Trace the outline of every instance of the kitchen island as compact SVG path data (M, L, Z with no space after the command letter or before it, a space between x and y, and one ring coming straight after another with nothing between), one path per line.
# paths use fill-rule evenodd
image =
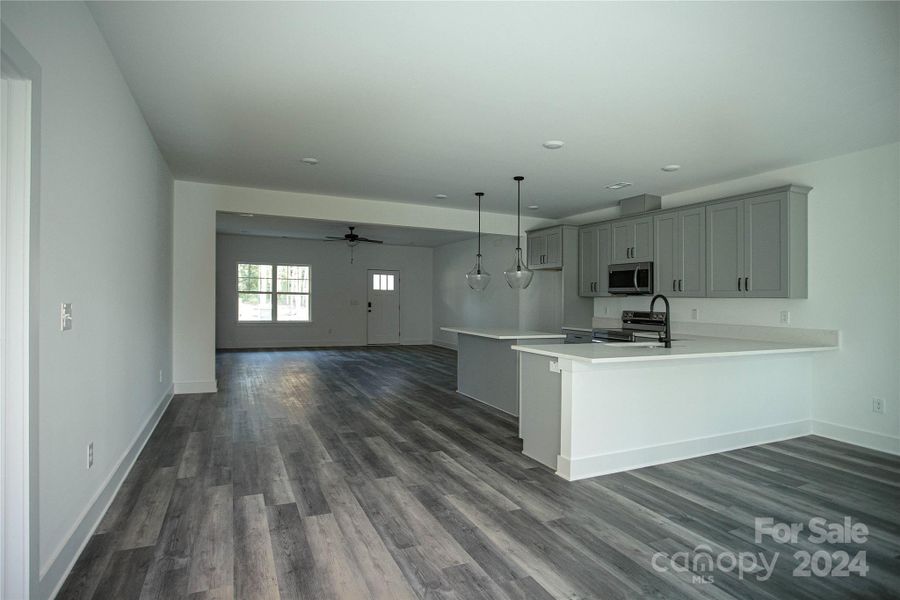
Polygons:
M519 380L517 352L511 350L510 345L522 347L532 344L542 344L561 342L565 338L565 334L513 329L442 327L440 330L457 334L458 367L457 374L457 391L462 394L505 412L514 415L519 415Z
M815 341L776 341L682 336L667 349L658 343L557 344L515 345L511 348L519 353L520 427L524 453L555 470L561 478L575 480L810 434L812 353L837 349L837 331L830 342L822 342L821 334Z

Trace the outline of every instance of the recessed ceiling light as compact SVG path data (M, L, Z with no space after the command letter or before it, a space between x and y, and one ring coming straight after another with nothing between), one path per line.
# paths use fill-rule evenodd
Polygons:
M434 197L436 199L446 199L449 197L445 194L435 194Z
M301 162L311 166L317 165L320 161L316 158L312 157L301 158Z
M671 165L666 165L662 167L661 168L662 171L667 172L671 172L678 171L681 167L680 165L676 164L669 164Z
M541 207L538 205L529 205L527 208L531 210L537 210Z
M554 150L562 148L565 144L565 142L558 140L547 140L542 145L544 148Z
M605 186L606 188L612 190L616 190L631 186L633 184L629 182L618 182Z

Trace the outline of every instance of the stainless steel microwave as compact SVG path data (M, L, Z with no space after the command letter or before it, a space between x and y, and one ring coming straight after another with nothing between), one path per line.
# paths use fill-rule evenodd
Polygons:
M653 293L653 284L654 278L652 261L635 263L614 264L609 266L609 294L626 295L648 295Z

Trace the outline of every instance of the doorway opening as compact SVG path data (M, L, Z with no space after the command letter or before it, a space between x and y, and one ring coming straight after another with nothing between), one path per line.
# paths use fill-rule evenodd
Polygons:
M0 83L2 90L0 135L2 148L0 182L0 516L0 598L29 598L36 579L36 510L31 507L36 504L37 380L37 297L36 278L38 222L37 195L38 147L39 67L4 26L2 41L2 65Z
M368 345L400 344L400 270L382 270L368 269L367 341Z

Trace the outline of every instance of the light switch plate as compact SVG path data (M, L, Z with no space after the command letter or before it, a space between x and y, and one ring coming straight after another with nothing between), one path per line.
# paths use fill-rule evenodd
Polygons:
M790 311L784 310L783 309L780 313L780 323L782 324L789 325L791 321L791 315Z
M72 308L72 303L62 303L60 306L60 331L66 331L71 330L73 325Z

